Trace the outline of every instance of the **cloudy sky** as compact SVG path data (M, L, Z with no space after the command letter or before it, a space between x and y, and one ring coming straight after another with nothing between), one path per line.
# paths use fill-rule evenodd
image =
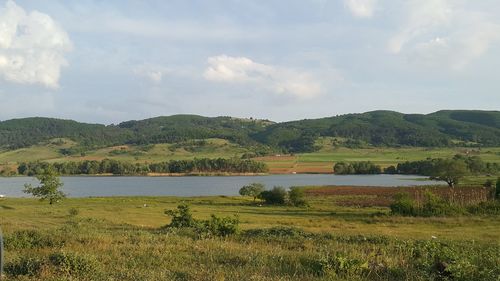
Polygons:
M409 113L427 113L442 109L500 109L500 2L496 0L406 0L266 0L260 1L224 0L111 0L107 1L77 0L0 0L0 120L32 116L46 116L109 124L126 120L184 113L212 116L228 115L240 117L266 118L279 121L330 116L339 114L385 109Z

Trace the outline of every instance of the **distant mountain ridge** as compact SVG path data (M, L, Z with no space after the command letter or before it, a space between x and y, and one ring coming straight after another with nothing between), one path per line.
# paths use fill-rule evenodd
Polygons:
M315 119L308 119L278 123L267 120L247 119L228 117L206 117L195 115L175 115L128 121L115 125L89 124L68 120L38 117L15 119L0 122L0 148L11 149L25 147L57 138L68 138L85 147L97 147L126 144L143 144L170 143L194 139L221 138L246 146L266 146L272 149L287 152L302 152L315 150L315 141L320 137L330 137L340 145L348 145L365 144L379 146L440 146L463 145L500 146L500 111L462 110L444 110L428 114L405 114L397 112L380 110L363 113L351 114Z

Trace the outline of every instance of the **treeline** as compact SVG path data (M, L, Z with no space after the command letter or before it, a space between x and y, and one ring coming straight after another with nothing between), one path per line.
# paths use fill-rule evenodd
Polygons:
M380 174L382 173L382 169L379 165L375 165L375 164L369 161L362 161L360 162L347 163L345 162L339 162L335 164L334 169L335 174L339 174L343 175L350 174Z
M435 158L427 158L429 159L414 161L408 161L390 166L384 169L370 161L364 161L348 163L346 162L339 162L334 165L334 173L343 175L350 174L400 174L415 175L432 176L438 168L444 164L443 161L449 161L451 159ZM500 174L500 163L484 162L479 156L471 156L455 155L451 160L454 162L461 162L466 168L467 172L474 175L489 174Z
M43 173L46 169L52 169L62 175L89 175L102 174L125 175L144 175L150 173L264 173L268 171L268 166L264 163L251 160L244 160L233 158L229 159L219 158L214 159L202 158L203 159L183 160L174 160L158 163L131 163L108 159L99 161L63 162L59 163L35 162L29 162L21 163L18 167L18 173L21 175L32 176Z
M388 174L402 174L421 175L428 176L432 175L437 166L439 166L444 159L440 158L427 158L429 159L414 161L406 161L406 162L397 164L397 166L389 166L383 171ZM460 162L464 163L466 167L468 172L475 175L486 174L496 174L500 173L500 164L496 163L488 162L484 162L480 157L476 156L469 156L455 155L452 159L453 161Z

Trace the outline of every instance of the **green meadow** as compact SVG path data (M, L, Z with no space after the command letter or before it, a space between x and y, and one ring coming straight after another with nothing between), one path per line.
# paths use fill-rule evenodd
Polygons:
M454 274L454 280L495 280L500 272L497 266L500 261L500 221L497 216L462 215L430 218L393 216L388 207L378 206L359 207L354 204L344 206L338 201L363 199L363 196L308 196L309 207L255 205L249 197L123 197L66 199L61 203L53 205L33 199L0 198L0 222L6 238L6 273L9 280L439 280L446 274ZM208 219L212 213L220 217L236 217L240 220L239 233L226 237L200 237L188 229L165 229L171 219L163 213L166 209L174 209L181 203L188 203L195 219ZM439 272L437 261L447 263L447 271Z

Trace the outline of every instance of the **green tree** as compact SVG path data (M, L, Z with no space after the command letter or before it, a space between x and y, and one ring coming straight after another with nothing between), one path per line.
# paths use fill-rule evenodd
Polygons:
M287 193L284 187L276 186L271 190L267 190L260 193L259 198L265 201L265 203L270 204L284 204L285 202L286 197Z
M307 206L307 201L306 203L304 189L299 187L291 187L289 193L288 192L289 199L291 204L295 206Z
M456 186L461 178L468 174L467 164L463 160L445 159L438 159L435 163L430 175L431 179L444 181L451 187Z
M265 186L263 184L259 183L251 183L250 185L246 185L242 187L239 191L239 194L243 196L249 196L253 197L254 201L256 200L261 193L265 190Z
M55 170L52 168L47 168L40 174L35 177L41 182L39 186L34 187L30 184L24 184L24 193L31 194L35 197L37 197L41 200L48 200L50 205L51 204L58 202L67 196L60 189L63 185Z
M341 175L344 174L353 174L355 173L354 169L351 164L343 162L337 162L334 166L334 173L337 174Z
M171 223L167 226L170 227L178 228L187 227L195 227L197 224L196 220L193 218L190 209L188 205L183 203L183 204L177 206L177 210L167 210L166 209L165 214L171 216L172 218Z

